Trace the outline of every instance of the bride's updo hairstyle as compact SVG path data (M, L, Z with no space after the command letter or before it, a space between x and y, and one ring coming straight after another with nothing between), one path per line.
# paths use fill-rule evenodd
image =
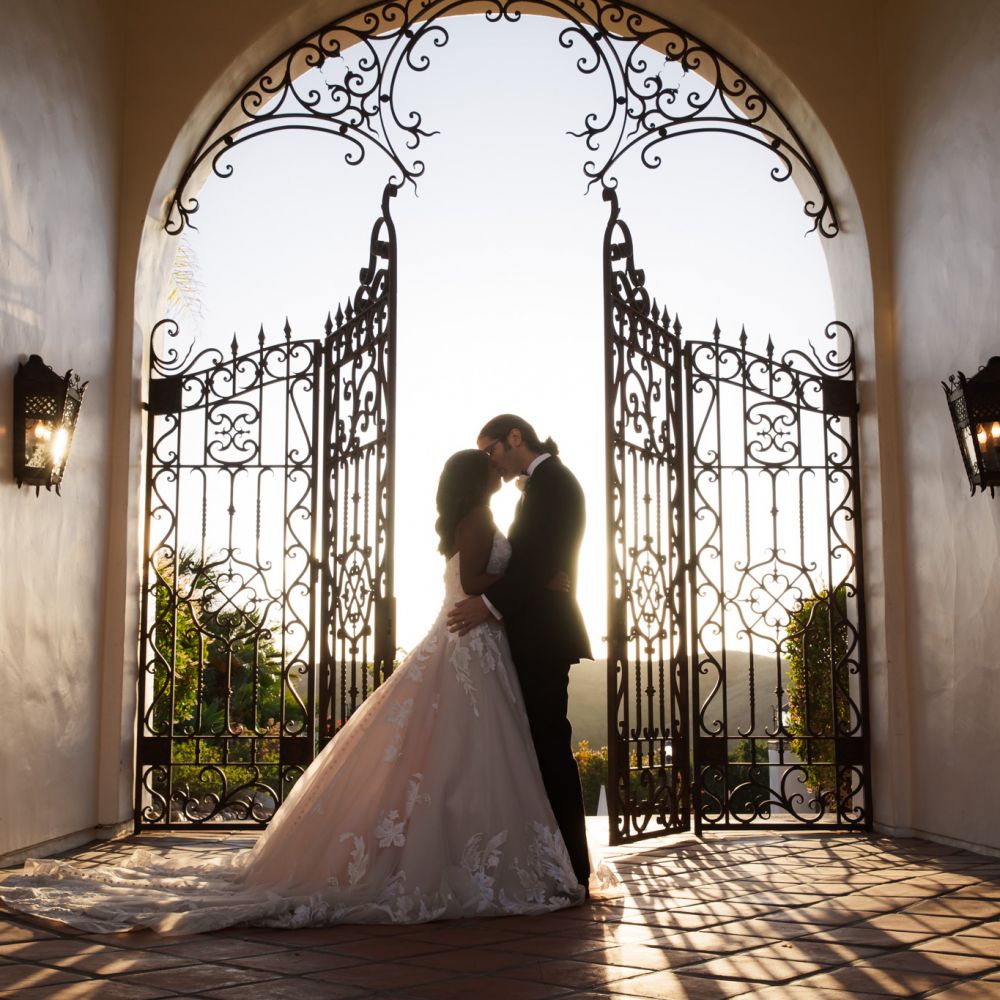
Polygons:
M508 434L515 428L520 430L523 439L529 450L538 454L545 453L555 456L559 451L558 447L551 437L540 441L532 425L522 418L513 414L502 414L489 420L479 433L479 438L483 437L500 440L505 440Z
M435 527L440 539L438 550L443 554L447 555L452 546L457 525L467 513L475 507L486 503L489 496L489 459L485 452L474 448L457 452L447 459L440 477L436 497L438 516Z

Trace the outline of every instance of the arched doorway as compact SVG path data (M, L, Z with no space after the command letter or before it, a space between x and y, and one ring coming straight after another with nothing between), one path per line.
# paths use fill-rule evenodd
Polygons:
M244 609L261 605L235 598L233 587L244 579L227 567L229 589L220 589L220 615L243 615L239 628L213 638L226 663L209 669L231 671L230 660L259 675L275 672L258 658L282 665L276 716L260 714L261 684L250 683L253 725L228 717L218 733L202 736L200 722L187 732L164 731L151 711L154 702L175 701L174 683L159 683L155 674L174 671L156 645L172 646L178 624L150 611L166 592L171 615L180 607L176 582L182 574L180 545L166 545L176 563L168 580L159 571L155 538L147 553L148 584L145 615L147 698L142 717L155 731L140 734L140 795L162 804L146 817L148 822L170 822L170 802L192 802L193 796L180 795L171 775L203 774L207 790L194 808L180 807L177 821L217 820L228 808L232 822L264 821L329 725L334 730L391 665L392 584L391 573L393 422L391 370L374 363L375 408L355 407L344 428L346 442L354 441L356 428L376 426L378 444L365 440L375 453L384 448L385 465L372 460L338 501L328 486L343 455L320 455L315 439L305 451L313 461L312 497L327 495L337 514L317 498L310 509L312 533L325 536L315 561L309 564L310 542L297 542L306 575L291 580L286 591L325 595L308 614L294 613L279 631ZM819 764L838 777L803 815L796 814L793 793L774 789L767 778L775 768L759 756L770 736L787 747L792 735L780 722L759 737L729 722L727 708L712 708L722 716L706 720L716 731L691 732L688 708L689 657L699 646L692 613L700 585L691 575L696 527L693 499L673 482L669 510L655 513L658 538L652 546L638 530L630 544L623 538L619 563L608 571L614 596L609 614L610 666L613 675L610 738L614 777L610 806L617 836L628 838L685 826L691 819L690 797L721 800L720 809L694 809L695 822L724 825L776 820L774 805L784 809L788 823L834 820L864 826L871 811L850 812L862 798L858 791L840 794L841 776L867 773L852 742L852 760L833 758L838 741L825 735L831 748ZM609 86L607 106L585 124L581 138L596 155L584 168L591 182L609 185L615 163L627 155L653 156L668 139L708 130L737 135L769 148L776 158L775 180L791 177L812 189L805 211L827 238L837 235L836 218L819 173L790 124L753 83L717 53L679 29L633 9L609 4L583 9L555 4L530 8L566 19L566 47L579 46L581 72L606 74ZM398 107L395 88L401 71L421 71L429 52L447 40L442 17L457 10L444 5L422 9L411 18L388 5L379 5L322 29L291 49L247 85L213 126L185 172L169 210L168 229L176 234L189 224L198 207L193 195L200 171L213 168L224 174L236 149L253 137L278 129L305 128L322 130L347 143L348 155L361 159L369 145L389 156L404 186L420 178L419 148L428 127L417 111ZM649 399L641 411L653 438L663 438L663 449L634 449L639 470L628 480L610 469L616 431L609 400L609 491L621 508L651 505L649 483L660 476L692 479L688 465L691 451L682 420L684 374L678 368L655 394L647 384ZM606 323L608 349L618 340L622 355L642 351L638 340L647 335L677 345L673 363L683 365L681 342L674 330L662 335L662 314L655 315L621 238L609 236L605 300L610 302L623 272L628 275L628 300L618 304L631 314ZM335 370L345 341L340 325L353 323L363 309L330 320L326 346L309 348L309 357ZM312 389L320 409L310 412L315 428L321 419L336 427L343 417L333 393L340 382L319 376ZM239 372L257 362L234 349L232 357L215 359L203 370L202 385L223 387L217 373L234 372L227 386L236 386ZM322 90L299 86L308 73L352 52L358 54L360 73L341 67ZM654 86L637 63L638 55L651 50L663 55L664 64L682 70L680 81L656 74ZM298 628L316 648L308 655L274 649L273 634L285 634ZM354 538L356 560L344 577L345 588L335 584L338 547ZM856 654L830 666L828 688L836 701L835 671L863 674L863 658ZM231 444L252 439L248 429L257 419L222 418ZM191 383L196 368L176 358L160 374ZM233 454L221 461L223 481L245 473L250 465ZM679 402L656 429L656 402L679 393ZM528 11L506 3L487 14L498 20L515 18ZM215 406L216 417L225 411L205 388L197 396L200 407ZM205 590L202 571L212 560L194 562L194 590ZM855 738L864 716L858 700L858 712L841 736ZM629 649L627 643L642 636L644 624L655 625L642 648ZM392 260L392 244L379 249L375 238L372 259ZM385 358L395 358L390 305ZM300 516L304 505L293 497L283 517ZM305 685L298 690L292 678L308 660ZM818 745L826 730L818 729L798 738ZM750 740L748 749L734 759L730 743ZM203 469L221 464L205 445ZM287 374L299 390L310 382L299 372ZM651 573L653 564L674 563L670 574ZM735 789L748 786L764 790L739 799ZM331 558L328 584L319 583L328 554ZM812 584L798 596L816 597L822 586ZM302 461L268 466L296 472ZM781 707L782 673L776 673L776 696ZM696 670L717 658L711 648ZM194 759L173 756L180 744ZM286 598L268 598L275 607L287 607ZM681 544L679 564L671 547L678 538ZM151 424L149 441L163 439ZM735 591L729 601L753 600ZM262 342L256 353L262 356L272 347ZM165 513L168 526L174 518L168 503ZM608 374L609 394L618 375ZM213 760L202 755L199 746L212 751ZM163 717L175 724L173 707ZM616 269L611 255L628 266ZM755 690L751 665L750 703ZM245 391L261 391L255 380ZM685 90L687 74L697 81ZM381 526L375 519L384 501ZM836 616L836 597L827 602ZM856 625L861 609L851 608ZM347 639L350 649L333 647ZM253 759L259 749L270 757ZM379 654L368 643L381 642ZM384 208L383 225L392 221Z

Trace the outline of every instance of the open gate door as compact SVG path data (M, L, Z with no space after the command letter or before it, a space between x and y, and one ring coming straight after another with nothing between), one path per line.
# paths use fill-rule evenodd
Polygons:
M617 843L688 829L690 820L687 665L685 612L684 477L682 414L683 352L678 334L665 310L661 313L644 286L644 274L635 267L629 230L621 219L615 191L606 188L604 198L612 204L604 245L607 515L608 547L609 818L611 842Z
M369 258L356 293L327 322L325 339L295 340L287 322L283 337L269 346L262 329L253 350L241 353L234 337L230 350L177 351L177 323L164 319L153 331L147 401L146 530L141 632L135 816L137 828L261 826L269 821L309 762L365 697L391 672L394 652L393 527L395 420L395 236L388 206L397 189L389 185L371 238Z
M770 340L762 356L748 350L745 333L734 347L721 342L718 326L711 341L680 341L680 324L651 301L613 190L604 191L612 207L604 247L609 613L609 811L613 843L686 829L735 828L872 827L858 451L858 409L853 336L844 323L832 322L825 331L826 346L776 352Z
M382 214L372 229L368 264L360 271L360 285L350 301L327 321L324 441L326 464L322 561L323 582L319 700L320 743L324 746L374 688L392 672L395 647L395 619L393 579L396 345L396 274L395 230L389 206L398 189L390 183L383 194Z

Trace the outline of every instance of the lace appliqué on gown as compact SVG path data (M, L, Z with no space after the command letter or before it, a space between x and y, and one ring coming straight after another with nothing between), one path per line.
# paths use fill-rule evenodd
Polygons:
M65 861L35 861L0 883L0 899L17 910L59 920L93 933L147 926L168 933L191 933L244 923L296 928L344 922L399 923L465 916L540 913L576 903L583 897L542 785L505 633L495 622L482 625L460 639L446 630L446 613L463 595L456 557L446 563L444 604L428 635L359 709L299 780L253 849L196 863L139 850L121 864L88 869ZM509 542L497 533L488 568L501 573L510 557Z

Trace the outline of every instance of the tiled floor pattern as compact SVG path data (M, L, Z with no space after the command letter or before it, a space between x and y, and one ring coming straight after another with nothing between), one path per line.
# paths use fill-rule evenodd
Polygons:
M240 928L203 936L165 937L145 932L110 935L69 934L56 926L0 911L0 997L124 1000L177 996L258 1000L364 998L386 1000L608 1000L634 998L810 1000L928 996L950 1000L1000 997L1000 860L920 841L833 834L760 832L752 834L675 837L609 851L626 889L621 898L534 918L518 917L383 928L351 926L294 931ZM157 850L205 851L207 836L158 834L75 852L75 857L97 864L143 843ZM226 847L247 846L248 837L226 836Z

